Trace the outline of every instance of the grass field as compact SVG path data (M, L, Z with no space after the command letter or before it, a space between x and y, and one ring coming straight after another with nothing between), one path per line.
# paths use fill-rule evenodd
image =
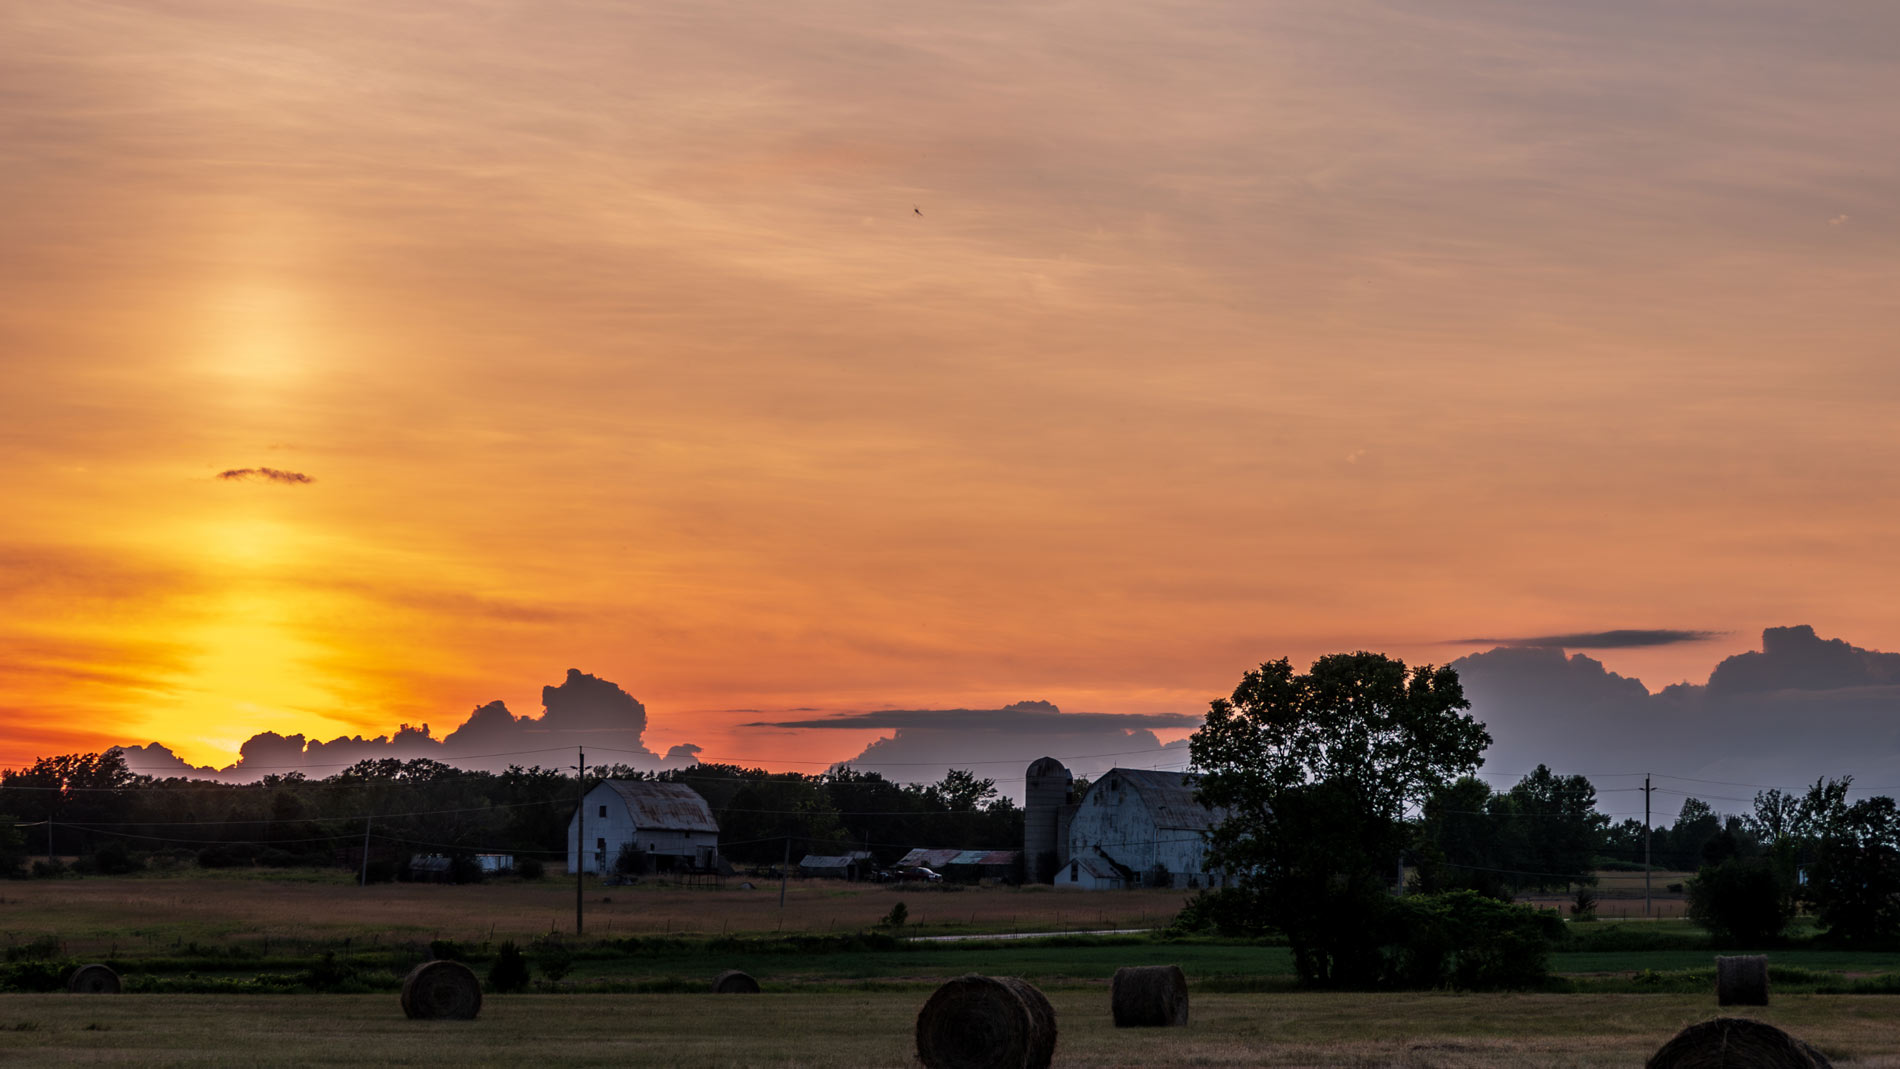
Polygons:
M115 961L139 995L0 994L0 1063L153 1065L470 1064L789 1066L914 1064L910 1037L916 1009L942 979L968 972L1028 976L1049 994L1062 1020L1059 1066L1635 1066L1684 1024L1713 1015L1712 954L1702 933L1680 919L1581 924L1551 963L1573 990L1565 994L1325 994L1294 991L1290 954L1283 946L1200 938L1173 942L1135 933L1165 924L1188 896L1178 891L1091 893L1000 887L951 890L791 880L781 910L778 887L586 886L587 937L572 939L574 885L563 880L357 887L342 874L250 871L0 883L0 940L10 960L56 941L60 958ZM1760 1014L1816 1044L1843 1066L1900 1066L1900 995L1813 995L1826 990L1900 990L1900 955L1796 945L1770 951L1777 970L1775 1003ZM491 996L476 1023L414 1023L401 1018L393 985L440 938L471 948L480 973L499 940L529 941L553 931L573 953L567 979L528 995ZM1120 965L1180 963L1193 983L1194 1025L1182 1031L1116 1031L1107 1018L1108 979ZM1034 931L1123 931L1131 934L1018 941L933 941L845 938L871 929L900 900L907 904L906 936ZM710 976L732 966L755 974L767 989L758 997L705 995ZM327 949L355 973L344 986L297 981ZM807 937L839 937L814 951Z
M491 996L474 1022L414 1022L403 1019L394 996L275 997L0 995L0 1060L38 1065L261 1066L323 1065L614 1066L791 1067L915 1065L911 1031L923 994L862 992L833 994L565 996ZM1109 1019L1106 987L1050 992L1058 1018L1057 1066L1220 1067L1224 1066L1419 1067L1637 1067L1680 1027L1714 1014L1710 998L1656 995L1196 995L1188 1028L1117 1031ZM1900 997L1832 998L1794 995L1752 1013L1812 1042L1841 1067L1900 1067L1900 1042L1891 1023L1900 1012Z
M574 932L575 886L568 879L500 880L475 885L379 884L359 888L342 872L186 871L182 874L0 882L0 937L11 945L55 933L74 957L145 956L192 943L255 946L448 938L477 944L508 939L522 941L551 932ZM906 930L920 935L967 932L1145 929L1168 923L1188 896L1182 891L1150 890L1110 894L1011 887L952 889L919 885L866 885L824 880L790 880L781 909L778 885L683 888L658 883L605 888L590 880L584 893L585 934L591 938L657 935L854 931L870 928L902 900L909 914Z

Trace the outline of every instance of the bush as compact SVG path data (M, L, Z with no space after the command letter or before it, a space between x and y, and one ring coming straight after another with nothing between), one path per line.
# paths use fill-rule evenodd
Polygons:
M513 941L505 941L500 945L496 959L489 972L487 978L490 989L496 992L509 993L525 990L530 984L530 966Z
M40 879L62 878L74 874L67 866L57 859L50 861L43 859L36 859L31 866L31 874L33 878Z
M1553 945L1564 936L1562 921L1556 914L1498 901L1468 889L1433 895L1417 895L1391 900L1379 922L1382 933L1380 987L1416 989L1456 988L1467 990L1529 989L1544 986L1549 980L1549 956Z
M367 862L363 870L363 877L367 883L385 883L392 882L396 879L397 871L396 863L387 859L372 859Z
M216 844L200 850L197 856L197 864L203 868L227 868L248 865L255 855L254 848L242 845Z
M470 953L467 948L452 940L436 939L429 944L431 959L464 962L469 961Z
M123 875L138 871L145 867L144 860L134 855L124 841L112 841L101 846L92 855L93 866L98 873L109 875Z
M1693 922L1708 931L1717 945L1740 946L1760 946L1779 938L1794 917L1795 905L1791 883L1771 859L1763 857L1748 859L1732 856L1715 864L1705 865L1688 885L1688 915Z
M543 878L545 871L545 864L539 859L530 857L519 860L515 868L516 873L521 879L536 880Z
M458 884L480 883L484 877L480 862L470 853L457 853L450 856L449 864L449 874L451 882Z
M573 956L563 944L551 942L544 942L538 947L535 958L535 964L550 982L558 982L571 971L573 964Z

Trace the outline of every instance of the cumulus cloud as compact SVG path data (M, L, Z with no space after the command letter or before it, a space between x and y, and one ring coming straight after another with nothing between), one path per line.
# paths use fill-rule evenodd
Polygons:
M955 767L995 780L999 791L1021 801L1024 769L1038 757L1055 756L1078 775L1094 777L1114 766L1183 769L1187 759L1185 739L1163 744L1155 728L1185 730L1200 725L1201 718L1184 714L1136 714L1064 713L1046 701L1025 701L994 709L891 710L806 721L782 721L754 725L797 729L888 728L892 731L843 763L899 782L933 782Z
M286 484L307 484L315 481L314 477L303 473L266 467L253 468L230 469L220 472L216 477L221 480L232 481L247 481L257 479Z
M1552 647L1578 649L1613 649L1651 647L1709 640L1726 634L1719 631L1668 629L1615 629L1606 631L1559 634L1529 637L1475 637L1451 640L1448 644L1461 645L1486 644L1511 647Z
M1666 821L1683 795L1694 794L1726 812L1742 812L1762 784L1795 790L1821 776L1851 774L1866 785L1900 783L1900 655L1863 649L1839 639L1823 639L1806 625L1765 629L1761 649L1727 657L1714 668L1706 685L1679 684L1652 694L1640 681L1618 675L1584 653L1569 654L1554 647L1499 648L1453 661L1478 719L1485 722L1495 741L1485 755L1485 771L1502 784L1544 762L1563 772L1588 774L1603 793L1604 809L1618 818L1641 814L1640 795L1630 793L1645 774L1705 782L1679 782L1657 800L1659 816Z
M327 777L361 760L428 758L471 769L500 771L512 765L560 767L578 747L587 747L590 764L624 764L643 771L694 764L701 747L688 743L674 746L662 757L644 744L646 707L613 682L571 668L560 685L542 688L542 716L515 715L499 699L478 707L451 733L438 738L428 724L402 725L392 734L367 737L356 735L324 740L264 730L242 743L238 762L221 769L188 765L160 743L123 747L130 768L139 773L160 776L188 775L245 782L273 772L301 771L313 778Z

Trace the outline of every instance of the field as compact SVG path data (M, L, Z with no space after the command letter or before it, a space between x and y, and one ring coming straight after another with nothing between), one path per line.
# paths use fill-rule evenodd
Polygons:
M914 1065L911 1030L922 992L836 994L491 996L474 1022L411 1022L402 1017L392 996L0 996L0 1060L35 1064L244 1066L509 1065L766 1067ZM1428 1067L1636 1067L1681 1026L1712 1014L1707 997L1652 995L1195 995L1192 1022L1184 1029L1116 1030L1109 1020L1105 987L1050 991L1058 1019L1057 1066L1221 1067L1225 1066ZM1900 1067L1900 1050L1891 1023L1900 1011L1900 998L1791 996L1755 1014L1812 1042L1841 1067Z
M359 887L339 872L294 874L189 870L177 875L0 882L0 937L13 944L46 932L57 934L73 956L142 955L192 943L259 947L322 942L450 939L474 944L574 932L575 886L568 879L500 880L478 885L381 884ZM583 898L585 934L591 938L661 935L855 931L872 927L900 901L907 904L907 930L923 935L980 932L1146 929L1167 923L1187 898L1184 892L1155 890L1099 894L1038 888L964 888L921 885L865 885L823 880L789 880L782 909L777 883L746 888L736 879L717 889L651 885L603 887L589 880Z
M573 938L574 885L564 880L356 887L340 873L186 872L0 883L0 938L10 962L55 948L60 959L113 960L140 995L0 994L0 1063L173 1065L443 1064L791 1066L915 1064L910 1031L919 1005L942 979L969 972L1028 976L1048 993L1060 1017L1059 1066L1635 1066L1683 1025L1714 1014L1710 953L1698 932L1679 919L1573 925L1578 937L1552 959L1570 992L1504 995L1307 993L1294 990L1290 956L1283 946L1209 939L1161 940L1144 933L1170 919L1187 895L1170 891L1090 893L1004 887L957 889L790 880L781 909L778 885L585 887L586 938ZM1753 1012L1813 1042L1842 1066L1900 1066L1899 994L1815 994L1830 990L1900 991L1900 955L1797 946L1772 951L1779 974L1773 1006ZM524 994L489 996L478 1022L412 1022L402 1018L392 984L439 939L471 950L478 973L502 939L572 950L567 973ZM1180 963L1193 982L1192 1026L1158 1032L1113 1029L1107 1013L1108 979L1118 965ZM357 971L345 985L317 994L296 984L325 951ZM760 996L710 996L705 981L728 966L751 971L766 987ZM1025 940L971 940L962 936L1019 932L1114 933ZM903 927L878 926L901 901L909 916ZM270 978L293 994L258 994L257 982Z

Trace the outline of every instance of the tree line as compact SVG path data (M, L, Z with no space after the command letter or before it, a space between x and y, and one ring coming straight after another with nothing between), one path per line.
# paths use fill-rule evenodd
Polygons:
M866 850L886 864L916 846L992 849L1020 846L1023 814L991 781L956 769L934 784L897 784L875 773L842 768L818 774L782 773L725 764L701 764L652 774L613 764L589 769L584 782L561 770L512 767L500 773L465 770L431 759L367 759L322 780L291 772L244 784L134 775L117 750L41 758L26 768L0 771L0 870L9 876L62 874L69 856L81 871L125 872L154 859L213 867L258 864L279 867L364 864L365 845L379 872L392 874L411 853L508 853L531 859L564 860L567 829L582 793L606 779L654 779L687 784L706 799L721 827L721 853L737 864L767 864L814 854Z

